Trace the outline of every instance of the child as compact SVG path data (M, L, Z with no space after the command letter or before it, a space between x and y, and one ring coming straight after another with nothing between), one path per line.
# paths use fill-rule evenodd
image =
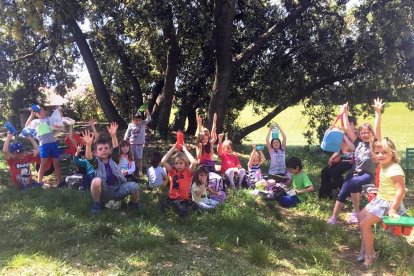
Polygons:
M360 194L362 190L362 185L369 184L374 178L376 167L371 157L370 144L376 139L381 139L381 122L382 116L381 111L384 104L381 99L378 98L374 100L375 120L375 129L368 122L359 127L357 136L350 126L348 118L348 105L347 103L342 106L344 128L347 136L355 146L355 162L350 173L348 173L338 196L331 218L328 219L327 223L332 225L337 223L337 217L343 208L346 198L350 196L353 204L353 211L347 223L354 224L359 223L357 218L359 211L360 205Z
M307 193L314 191L314 187L311 181L306 173L302 171L302 163L300 159L296 157L292 157L287 160L286 164L287 170L291 173L293 189L287 193L289 195L282 196L279 202L281 206L287 208L295 206L307 198Z
M374 239L372 231L372 226L376 223L381 221L384 216L388 214L391 217L397 217L405 213L405 208L403 202L405 195L405 177L403 169L400 166L396 148L393 142L386 137L381 140L374 141L372 147L373 154L375 159L381 167L379 178L380 182L377 195L358 215L359 226L362 240L360 255L357 260L364 260L364 266L369 269L377 259L377 255L374 250Z
M143 120L143 116L141 112L137 112L134 116L133 121L129 124L124 136L124 140L130 141L131 146L132 156L136 162L136 166L138 169L138 175L143 176L142 169L143 148L145 144L145 128L147 124L151 121L151 117L147 108L145 111L146 120Z
M91 182L95 175L95 170L91 163L85 158L85 153L84 146L80 144L78 144L76 148L76 152L73 159L75 164L78 168L78 173L82 174L82 181L80 186L79 187L80 190L89 190L91 185Z
M211 134L207 128L203 128L202 123L202 118L199 114L197 117L197 136L198 134L197 141L198 147L196 148L196 152L199 165L202 165L209 169L210 173L215 171L214 148L213 146L217 139L216 128L217 114L215 113L213 118L213 122L211 132Z
M162 187L164 188L168 183L169 179L165 170L162 166L161 163L162 158L161 153L157 152L153 152L151 155L150 162L151 167L147 170L147 175L150 189L151 188L158 187Z
M289 181L290 177L287 173L285 162L286 137L286 136L280 126L276 123L274 126L270 125L268 133L266 137L266 144L269 154L270 158L269 173L268 171L269 176L268 177L278 182L285 182ZM271 134L274 127L277 127L279 131L282 136L282 141L278 138L274 138L270 139Z
M82 150L84 153L85 149L85 146L81 137L83 134L82 132L78 134L73 132L73 125L69 125L69 132L66 138L65 139L65 143L68 147L69 148L65 149L65 153L73 155L75 154L77 150L77 146L80 145L82 146ZM99 134L96 129L95 125L97 125L93 117L89 121L89 125L91 128L93 132L95 140L99 140Z
M134 181L133 174L134 173L136 168L134 160L132 156L132 152L130 149L130 144L127 140L122 140L120 144L120 151L119 166L121 170L122 174L123 174L127 181Z
M116 134L118 126L116 123L112 123L107 128L112 140L113 150L111 147L111 143L106 140L100 140L95 142L95 157L92 156L92 144L95 136L89 130L85 130L82 138L86 145L86 157L94 168L96 177L91 181L91 192L94 202L90 212L93 214L97 214L101 212L102 208L102 202L106 202L112 200L121 200L130 195L129 207L137 209L139 207L138 200L138 184L134 182L127 182L125 178L117 164L119 160L119 154L118 140Z
M12 134L8 132L5 142L3 146L3 151L4 157L9 168L11 175L11 179L13 186L19 189L25 190L35 186L42 186L33 180L31 175L30 164L35 161L37 156L39 153L39 148L36 142L33 137L26 137L31 143L34 149L33 151L24 151L22 144L16 141L11 143L11 140L13 136Z
M230 188L234 188L235 186L234 180L235 174L238 174L238 181L237 186L241 189L241 184L246 173L245 169L243 169L237 157L233 152L232 146L232 142L230 140L226 140L222 142L224 135L222 132L219 136L218 154L221 160L221 173L226 175L228 177L230 184Z
M194 178L191 190L192 200L197 204L200 209L206 210L215 208L219 203L218 201L211 199L207 198L207 191L212 189L208 187L209 181L209 171L205 166L201 166L194 172Z
M39 105L41 111L37 112L32 110L30 115L26 122L25 127L36 130L37 134L37 138L39 142L40 153L39 153L41 160L40 167L38 173L38 182L43 184L43 179L45 171L45 167L48 159L51 157L53 158L54 173L57 183L59 184L61 180L61 176L59 155L59 150L58 145L54 136L50 121L50 117L47 116L47 112L44 106ZM34 119L35 116L38 119Z
M251 146L253 147L248 164L247 182L249 186L254 188L257 182L260 182L259 186L262 184L266 185L267 181L263 179L262 178L261 170L260 167L266 160L262 150L258 150L256 149L256 145Z
M179 152L175 155L174 162L174 166L172 166L167 162L173 152L177 151L177 146L174 144L170 150L164 156L161 161L162 164L165 168L170 178L170 186L167 199L167 204L174 207L175 211L182 217L186 216L188 212L187 208L191 206L193 209L197 209L197 206L194 206L190 200L190 191L191 187L192 175L196 165L196 161L193 157L188 151L185 145L182 145L183 152Z

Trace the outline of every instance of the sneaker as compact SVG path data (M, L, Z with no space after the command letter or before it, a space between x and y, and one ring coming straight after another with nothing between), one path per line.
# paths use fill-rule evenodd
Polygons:
M327 223L330 225L336 225L337 223L337 222L336 218L331 217L331 218L328 219Z
M353 212L350 217L348 221L349 224L358 224L358 219L357 217L358 213L354 212Z
M101 213L102 209L102 205L101 202L94 202L93 204L90 212L92 213L90 214L97 214Z

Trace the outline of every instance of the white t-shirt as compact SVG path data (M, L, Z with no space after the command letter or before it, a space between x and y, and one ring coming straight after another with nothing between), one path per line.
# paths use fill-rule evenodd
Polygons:
M159 166L155 168L154 167L150 167L147 171L148 180L149 184L149 187L158 187L162 185L164 177L168 176L165 170L162 166Z
M44 145L45 144L56 142L53 131L50 125L50 117L45 117L47 118L39 119L35 119L31 121L27 128L31 129L35 129L37 133L37 138L39 141L40 146Z

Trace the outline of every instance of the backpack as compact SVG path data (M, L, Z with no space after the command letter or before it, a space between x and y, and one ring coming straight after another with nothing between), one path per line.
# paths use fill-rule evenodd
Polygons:
M333 152L339 152L341 148L344 136L344 132L339 128L335 127L336 122L341 119L341 123L343 127L342 114L340 114L336 119L333 124L325 133L321 143L321 147L324 151Z
M219 174L212 172L210 172L209 175L209 187L213 190L219 193L218 195L211 195L210 198L217 201L222 202L225 200L226 196L226 191L223 179Z

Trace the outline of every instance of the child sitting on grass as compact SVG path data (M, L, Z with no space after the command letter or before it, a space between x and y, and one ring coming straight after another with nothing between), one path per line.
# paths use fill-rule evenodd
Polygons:
M292 157L287 160L286 165L287 169L291 174L293 190L288 191L287 195L281 197L279 201L280 205L286 208L293 207L297 205L306 199L308 193L314 191L314 187L311 181L306 173L302 171L302 163L300 159L296 157Z
M207 191L210 193L214 192L209 186L209 168L201 166L194 172L194 178L191 190L192 197L193 201L197 204L200 209L206 210L215 208L220 202L207 197Z
M39 183L35 182L32 178L30 167L31 163L35 162L36 158L39 153L39 148L35 140L30 136L27 138L31 143L33 147L34 151L24 151L22 144L16 141L11 142L13 135L8 132L5 142L3 146L3 154L10 171L12 184L15 187L22 190L26 190L32 187L37 186L41 186Z
M161 153L157 152L152 152L150 159L150 163L151 167L147 170L147 174L149 186L149 188L163 187L163 188L167 186L169 179L165 170L162 166L161 163L162 158Z
M267 184L266 180L262 179L261 168L260 169L261 166L266 160L262 150L257 150L256 145L252 145L252 151L248 164L247 182L249 186L253 188L257 185L262 186Z
M174 166L171 166L168 162L168 160L173 153L178 150L175 143L170 150L164 156L161 161L162 164L165 168L170 178L170 183L168 195L167 200L167 205L173 206L175 210L181 218L188 214L188 207L192 207L193 209L197 209L197 207L190 199L190 194L192 178L195 167L197 162L187 149L185 145L182 145L182 152L178 151L174 159Z
M231 189L235 188L234 178L237 173L238 175L238 180L237 187L241 189L241 184L246 173L245 169L243 169L237 156L233 152L232 145L232 141L228 140L223 141L224 133L219 134L218 154L221 160L221 173L227 176L230 183L230 187Z
M116 134L118 126L116 123L112 123L107 128L112 140L113 150L111 147L111 143L107 140L100 140L95 142L95 157L92 156L92 144L95 136L88 130L85 131L82 138L86 145L86 157L95 169L96 173L95 172L96 177L92 180L91 187L91 192L94 202L90 212L93 214L97 214L101 212L102 208L102 202L106 202L112 200L121 200L130 195L130 200L128 204L130 208L138 209L138 192L139 188L137 183L133 182L127 182L118 165L120 150L118 146L118 140Z

